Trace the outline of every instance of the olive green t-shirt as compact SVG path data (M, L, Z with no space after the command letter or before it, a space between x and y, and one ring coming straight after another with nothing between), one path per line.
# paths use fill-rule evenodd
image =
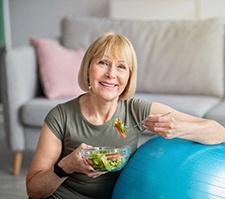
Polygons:
M80 109L78 97L63 104L60 104L53 108L48 114L45 119L46 123L52 131L62 142L63 149L62 150L61 159L77 148L82 142L92 146L109 146L120 147L128 145L132 148L132 155L137 148L137 143L140 136L144 129L141 125L136 128L130 128L126 130L127 138L122 138L115 127L113 127L113 123L116 118L120 118L123 123L130 127L131 127L145 119L145 118L150 112L151 102L141 99L137 99L133 98L128 100L120 100L113 116L109 121L101 125L95 125L90 123L83 115ZM109 172L96 178L91 178L83 174L75 172L63 182L53 195L55 198L72 199L91 199L98 198L104 199L111 198L112 191L120 172Z

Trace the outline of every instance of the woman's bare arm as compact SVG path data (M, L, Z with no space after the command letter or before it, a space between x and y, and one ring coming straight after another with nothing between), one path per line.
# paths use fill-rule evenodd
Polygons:
M61 154L62 148L62 144L60 140L55 136L46 124L44 124L41 133L37 148L30 166L27 176L26 181L27 191L28 195L32 198L44 198L50 195L56 191L56 190L67 177L59 178L54 172L54 164L58 161ZM85 144L81 144L78 148L58 162L58 166L59 166L67 173L73 173L74 171L78 172L83 173L91 177L99 175L95 173L90 165L86 165L81 157L80 152L82 148L86 148L90 146Z
M175 110L172 108L161 103L153 102L151 107L150 114L143 123L144 127L149 130L157 134L166 138L175 138L175 137L194 141L205 144L216 144L220 143L225 142L225 128L216 121L192 116ZM172 113L165 116L161 116L170 111L172 111Z
M53 171L53 166L57 161L59 158L61 153L62 147L61 141L53 134L46 124L44 124L41 133L37 148L30 166L30 168L28 172L26 181L27 187L27 192L30 197L35 198L43 198L48 196L52 194L59 186L65 179L64 178L62 179L55 175Z

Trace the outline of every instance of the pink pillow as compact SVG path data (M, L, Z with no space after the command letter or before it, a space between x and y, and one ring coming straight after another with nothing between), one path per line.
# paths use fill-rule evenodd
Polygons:
M51 99L69 97L75 97L83 93L78 84L78 73L81 62L84 54L84 50L71 50L67 49L56 42L47 39L35 38L30 39L31 44L35 47L38 59L39 67L40 79L43 89L44 93L47 97Z

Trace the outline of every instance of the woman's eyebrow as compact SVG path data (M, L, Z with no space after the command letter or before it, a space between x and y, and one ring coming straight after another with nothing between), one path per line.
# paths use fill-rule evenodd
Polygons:
M128 64L129 63L124 60L118 60L118 63L120 63L128 65Z
M101 58L104 59L104 58L112 60L113 58L112 57L108 55L105 55ZM120 63L128 64L128 62L122 59L120 60L116 60Z
M128 63L126 61L122 60L118 60L118 62Z

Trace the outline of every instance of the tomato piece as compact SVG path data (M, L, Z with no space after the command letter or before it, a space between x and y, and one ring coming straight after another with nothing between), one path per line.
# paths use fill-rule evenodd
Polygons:
M91 166L93 166L94 165L92 161L87 158L86 157L85 162Z
M116 118L115 122L114 120L114 125L117 129L121 136L124 138L126 137L125 130L126 130L126 126L123 124L119 118Z
M116 159L118 159L122 157L118 154L106 154L107 160Z

